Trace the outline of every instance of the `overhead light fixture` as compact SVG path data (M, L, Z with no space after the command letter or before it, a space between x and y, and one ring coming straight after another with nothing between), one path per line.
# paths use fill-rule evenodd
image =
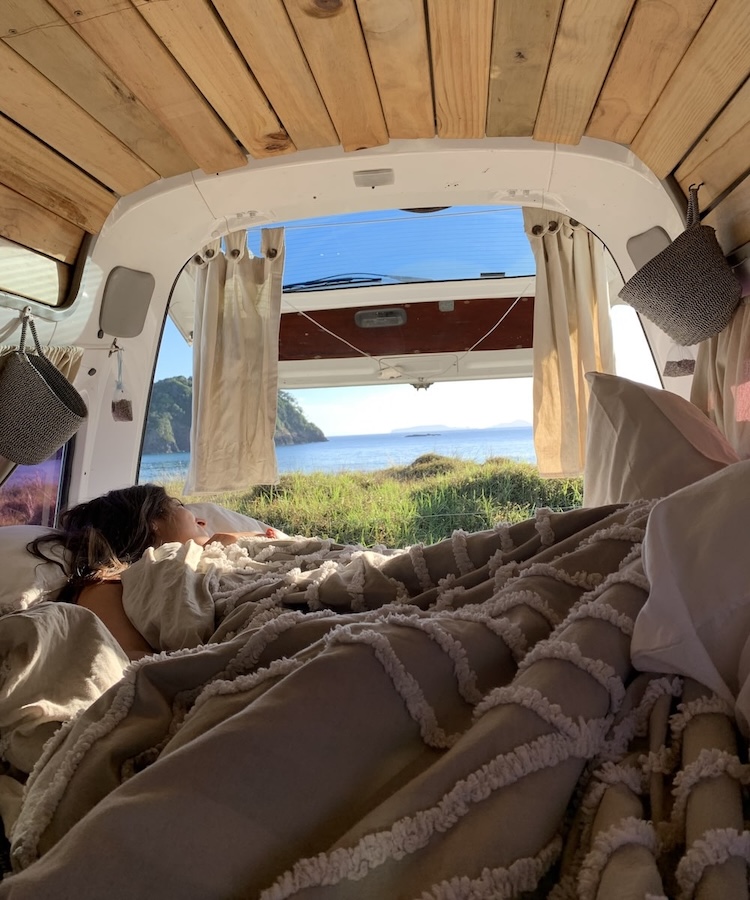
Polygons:
M373 328L392 327L404 325L407 320L407 313L405 309L401 308L377 308L379 309L359 310L354 314L355 324L361 328Z
M393 169L389 168L371 169L354 171L353 176L354 182L357 187L368 187L373 189L376 187L390 185L394 183L395 179L395 174Z

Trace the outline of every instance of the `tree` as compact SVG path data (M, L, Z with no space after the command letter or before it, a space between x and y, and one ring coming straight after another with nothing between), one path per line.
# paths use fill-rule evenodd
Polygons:
M148 454L179 452L189 452L192 414L192 377L178 376L155 382L153 386L144 440L143 453ZM321 430L307 419L299 404L287 392L279 391L275 440L276 444L300 444L328 440Z
M308 420L298 402L286 392L280 390L278 400L275 440L276 444L293 444L319 442L327 440L321 429Z

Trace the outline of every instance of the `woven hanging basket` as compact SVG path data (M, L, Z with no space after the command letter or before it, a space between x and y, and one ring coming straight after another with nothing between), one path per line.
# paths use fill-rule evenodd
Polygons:
M720 247L713 228L700 224L697 194L700 186L690 185L687 227L671 244L639 270L625 285L619 293L620 298L658 326L679 345L686 346L696 344L722 331L729 323L741 297L741 286L728 264Z
M76 389L42 352L33 322L29 316L24 316L19 350L13 352L0 373L0 455L17 464L36 465L51 457L80 427L87 415L85 403ZM26 326L30 326L36 349L36 354L25 352Z

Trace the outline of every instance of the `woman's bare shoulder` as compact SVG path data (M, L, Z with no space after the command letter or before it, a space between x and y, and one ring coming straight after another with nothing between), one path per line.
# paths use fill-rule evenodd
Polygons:
M90 603L97 606L101 603L122 602L122 584L120 580L109 580L103 582L87 585L80 590L76 599L77 605L89 607Z
M122 584L116 580L86 586L79 594L76 604L92 611L105 625L132 660L154 651L129 620L124 610L122 601L123 593Z

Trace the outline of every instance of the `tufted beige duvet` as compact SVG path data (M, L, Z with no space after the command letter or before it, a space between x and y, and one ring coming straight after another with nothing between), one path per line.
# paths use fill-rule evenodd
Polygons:
M650 503L552 514L541 510L534 520L402 551L363 550L314 539L251 541L225 550L166 547L134 566L124 583L129 617L165 652L131 665L124 677L49 741L30 781L11 837L15 875L0 884L0 898L332 898L551 898L744 897L749 840L743 829L742 786L748 779L729 706L692 681L632 670L629 649L633 622L648 593L639 554Z

